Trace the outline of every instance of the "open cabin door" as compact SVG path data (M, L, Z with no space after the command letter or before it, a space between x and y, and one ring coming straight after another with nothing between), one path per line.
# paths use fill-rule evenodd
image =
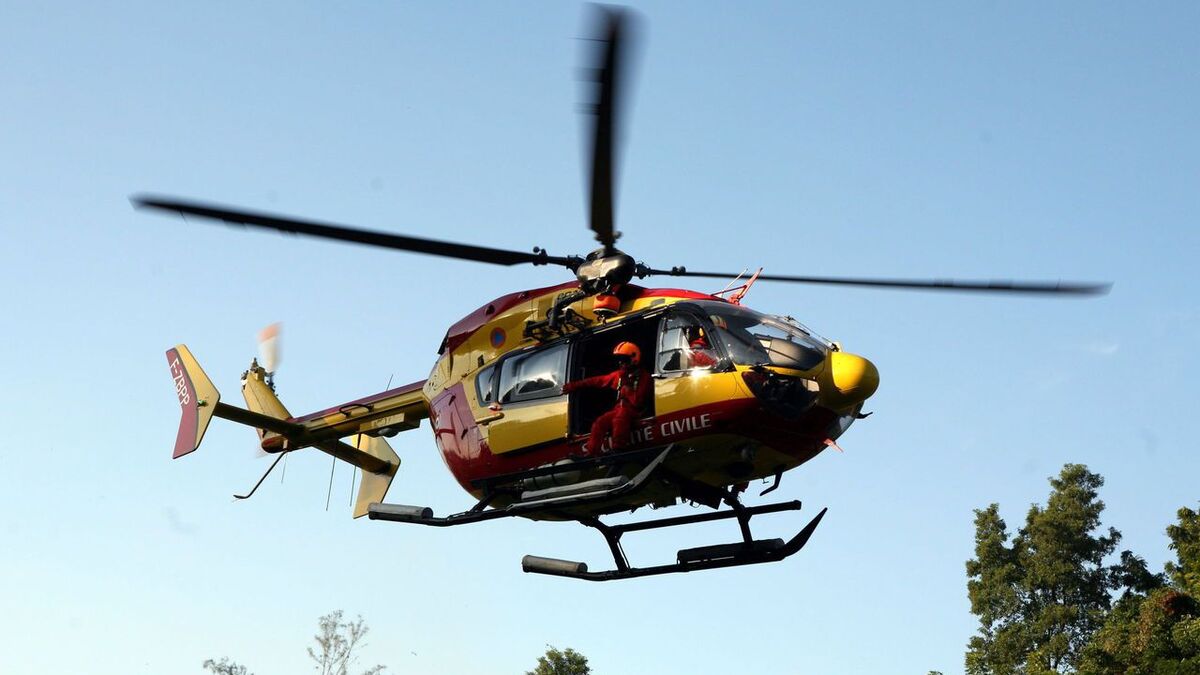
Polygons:
M646 316L640 316L600 328L573 344L570 380L579 380L613 372L618 367L613 355L613 350L620 342L631 342L639 348L643 366L654 374L654 350L658 340L659 322L662 315L660 311ZM582 388L570 394L570 429L576 435L589 434L593 423L598 417L612 409L616 401L617 391L613 389ZM641 414L644 421L652 420L656 413L656 392L652 392Z
M562 386L566 380L569 344L562 343L509 355L490 368L490 373L484 374L491 382L480 382L480 398L484 405L497 404L502 415L488 424L488 443L493 454L501 454L563 440L568 436L568 399L562 392Z

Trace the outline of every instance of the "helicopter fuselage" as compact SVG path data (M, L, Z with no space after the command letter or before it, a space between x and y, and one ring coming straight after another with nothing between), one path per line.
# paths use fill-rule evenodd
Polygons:
M644 490L628 500L604 506L608 513L647 504L673 503L676 497L703 502L707 488L724 488L783 473L815 457L847 429L879 382L877 373L867 360L847 354L798 325L754 312L716 296L679 289L622 288L617 314L600 320L592 310L590 296L561 306L578 285L569 283L502 296L471 313L449 329L434 367L423 387L437 444L450 471L463 488L478 498L491 480L551 465L563 466L563 474L524 484L528 488L581 477L570 469L572 460L581 458L592 420L612 406L615 393L590 391L562 392L563 383L612 370L611 347L628 340L638 345L654 382L654 395L620 453L636 453L674 444L684 451L673 453L664 468L680 479ZM709 355L703 368L689 363L687 331L709 336ZM565 314L555 331L540 330L550 311Z

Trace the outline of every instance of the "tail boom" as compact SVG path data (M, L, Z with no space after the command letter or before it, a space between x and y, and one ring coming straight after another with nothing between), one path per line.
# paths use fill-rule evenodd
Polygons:
M185 345L180 344L166 353L182 412L173 457L178 458L197 449L213 415L254 428L258 431L262 450L275 453L313 447L364 471L354 509L354 518L366 515L370 504L382 501L400 465L400 459L384 438L418 426L421 419L428 417L428 406L422 394L422 381L301 417L293 417L278 399L262 368L255 363L242 377L242 390L249 410L222 403L218 392Z

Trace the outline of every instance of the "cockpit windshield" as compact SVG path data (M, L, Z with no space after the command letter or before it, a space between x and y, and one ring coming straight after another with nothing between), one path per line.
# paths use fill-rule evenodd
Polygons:
M830 348L830 344L793 322L782 318L763 314L732 304L709 302L695 302L709 317L728 353L737 365L769 365L801 370L809 370L821 364Z

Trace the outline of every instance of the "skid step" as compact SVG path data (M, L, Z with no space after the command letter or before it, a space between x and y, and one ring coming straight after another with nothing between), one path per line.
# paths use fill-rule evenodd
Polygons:
M569 486L558 487L523 493L522 499L502 508L485 509L492 497L485 497L472 510L443 517L434 517L431 508L425 507L379 503L371 504L367 513L370 519L444 527L516 516L532 517L541 514L594 504L622 497L642 488L670 453L674 446L668 445L632 478L618 477L588 481Z
M628 483L629 479L623 476L610 477L580 482L568 485L551 487L537 490L526 491L521 494L521 501L530 501L607 491L619 488Z
M677 562L681 564L733 559L741 557L753 556L775 551L783 548L785 542L779 538L715 545L685 549L678 551L677 556Z

